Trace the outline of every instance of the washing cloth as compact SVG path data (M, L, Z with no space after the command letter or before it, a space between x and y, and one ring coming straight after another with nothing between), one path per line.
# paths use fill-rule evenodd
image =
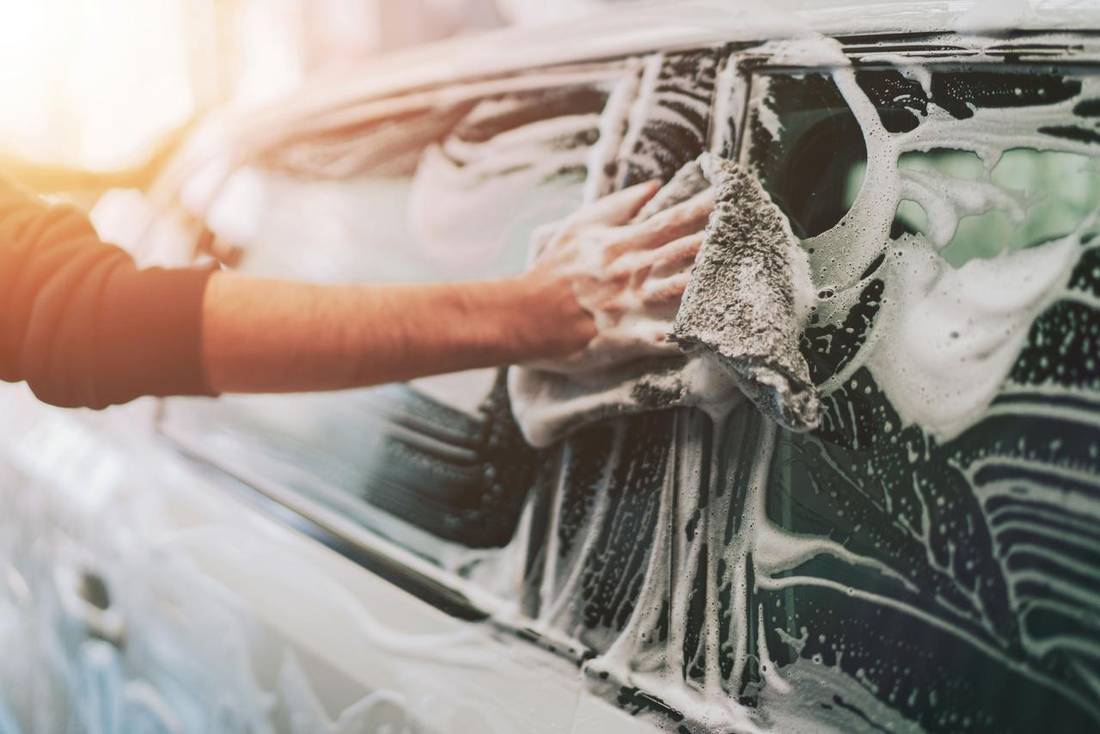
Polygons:
M684 354L636 361L602 370L562 373L522 366L509 370L509 393L514 415L528 443L547 447L579 427L600 419L674 407L698 407L719 419L748 396L763 412L790 429L806 431L816 426L818 406L807 366L798 349L798 337L813 301L806 258L784 217L753 177L732 163L707 154L683 167L642 209L634 221L643 221L715 184L717 203L680 310L669 327L671 337L683 348Z
M704 177L714 185L716 206L670 335L686 352L714 359L761 412L790 430L805 431L817 427L821 405L798 341L815 300L807 255L793 234L788 220L772 201L755 176L736 163L708 155L699 161Z

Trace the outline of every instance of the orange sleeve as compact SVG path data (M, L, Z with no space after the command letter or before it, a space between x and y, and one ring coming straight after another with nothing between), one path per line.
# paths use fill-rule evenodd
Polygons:
M0 380L26 381L41 400L60 406L101 408L146 395L211 395L203 372L201 348L202 298L211 269L138 269L126 251L101 241L87 217L73 206L52 206L0 177Z

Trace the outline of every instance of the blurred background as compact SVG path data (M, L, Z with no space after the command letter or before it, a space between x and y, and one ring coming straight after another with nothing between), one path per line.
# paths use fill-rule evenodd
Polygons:
M165 137L206 110L232 102L257 103L290 90L315 72L354 63L379 53L460 34L474 33L511 24L536 23L622 0L364 0L3 0L0 4L0 88L6 90L0 108L0 154L14 154L41 164L94 169L117 169L144 160Z

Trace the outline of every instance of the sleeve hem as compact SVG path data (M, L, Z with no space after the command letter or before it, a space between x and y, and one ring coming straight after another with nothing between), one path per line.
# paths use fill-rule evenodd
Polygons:
M96 348L96 404L107 405L125 402L144 395L163 396L176 395L215 396L205 373L202 340L203 301L207 283L215 268L168 269L158 268L138 270L128 263L113 273L104 284L100 302Z

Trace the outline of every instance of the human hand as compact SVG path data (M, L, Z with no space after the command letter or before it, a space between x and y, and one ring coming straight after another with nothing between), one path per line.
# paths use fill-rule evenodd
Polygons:
M640 358L679 353L667 336L688 282L690 271L704 236L703 230L714 207L713 191L709 188L690 199L639 222L631 221L660 188L659 182L647 182L610 195L579 210L574 215L535 234L535 263L528 277L537 284L555 283L567 285L576 303L571 308L567 297L558 311L548 310L548 322L538 326L544 335L564 330L585 336L582 348L528 365L552 372L573 373L605 369Z

